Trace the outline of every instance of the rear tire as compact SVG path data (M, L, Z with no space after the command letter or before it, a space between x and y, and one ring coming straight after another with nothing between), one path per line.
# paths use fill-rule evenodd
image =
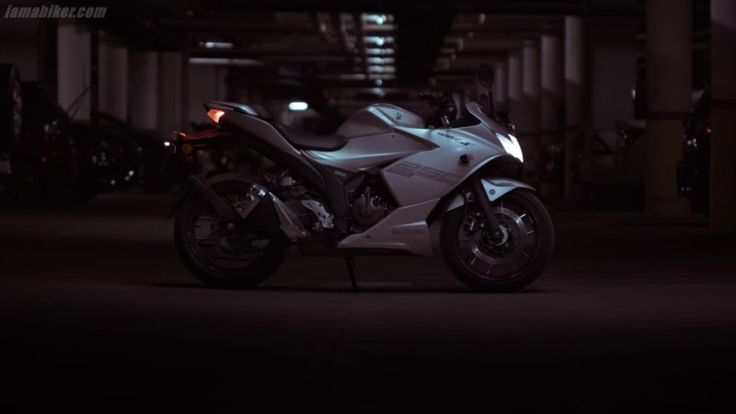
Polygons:
M535 280L545 268L551 256L554 242L554 234L551 220L544 206L532 192L524 190L514 190L491 204L504 229L504 243L495 244L486 237L483 229L479 227L485 221L476 202L453 210L444 217L440 235L441 250L446 263L460 281L473 290L488 292L511 292L523 289Z
M252 260L243 263L249 252L245 254L243 246L230 249L223 247L223 243L231 243L227 240L221 240L221 235L216 235L222 228L221 219L217 217L208 205L197 196L192 195L185 199L176 216L174 237L177 251L181 260L191 273L206 285L217 288L233 289L252 288L263 282L276 271L284 259L289 245L288 239L273 232L269 237L266 245L255 253ZM223 197L242 196L250 190L250 184L243 181L224 181L212 185L213 190ZM208 239L197 240L197 220L203 218L203 214L215 217L210 224L212 246L208 248L199 246ZM244 229L235 236L241 239L252 236ZM234 263L238 253L242 256L236 259L242 262L241 266L227 266ZM263 243L264 238L253 241ZM224 254L224 259L217 259ZM230 255L234 249L239 250Z

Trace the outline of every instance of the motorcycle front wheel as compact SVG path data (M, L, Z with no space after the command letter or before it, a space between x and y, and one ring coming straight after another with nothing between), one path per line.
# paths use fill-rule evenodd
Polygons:
M488 292L509 292L521 290L533 282L544 270L552 254L554 239L553 226L549 215L544 206L531 191L517 190L509 193L493 203L492 207L501 225L502 237L498 239L491 238L485 218L478 204L474 202L453 210L444 217L440 235L440 244L445 262L459 280L473 290Z
M231 289L255 287L276 271L284 259L289 245L288 240L276 231L266 232L261 229L256 230L246 222L229 222L221 217L206 203L196 196L189 196L183 203L177 213L175 221L175 244L180 258L189 271L199 280L211 287ZM240 181L224 181L213 185L212 189L219 195L234 206L244 203L251 184Z

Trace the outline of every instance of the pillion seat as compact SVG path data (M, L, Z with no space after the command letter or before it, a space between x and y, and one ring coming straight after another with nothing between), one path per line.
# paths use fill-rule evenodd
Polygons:
M327 151L332 151L337 150L344 146L348 139L343 136L335 134L329 134L323 135L307 133L279 124L273 124L293 146L299 149L305 149Z
M224 108L257 117L269 123L275 128L295 147L299 149L306 149L326 151L331 151L339 149L344 146L348 138L337 134L332 134L322 135L306 133L275 122L266 109L259 105L252 105L243 103L222 101L210 101L204 105L207 109L214 108Z

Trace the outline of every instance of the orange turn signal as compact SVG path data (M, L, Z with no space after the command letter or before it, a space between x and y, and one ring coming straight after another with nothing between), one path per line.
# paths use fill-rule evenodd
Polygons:
M215 123L219 123L220 118L224 115L224 111L216 109L210 109L207 113L208 117Z

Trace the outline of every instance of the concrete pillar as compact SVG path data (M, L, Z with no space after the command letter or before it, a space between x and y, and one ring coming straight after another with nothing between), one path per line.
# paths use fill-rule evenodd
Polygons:
M506 62L497 62L495 66L494 83L494 90L495 106L497 111L508 111L508 77L506 71Z
M124 121L128 119L128 51L126 47L115 40L107 36L101 36L99 47L99 108L100 112L106 113Z
M44 41L41 37L42 25L47 24L46 19L21 19L3 18L0 27L0 62L13 64L17 67L22 81L37 80L44 79L41 75L42 70L40 59L39 61L40 54L38 48L39 44Z
M163 52L159 54L158 63L158 129L160 134L165 137L170 136L172 131L183 127L181 117L182 109L182 81L184 60L181 52Z
M542 35L540 44L541 52L541 104L540 108L541 140L542 147L559 142L562 138L561 123L562 73L562 51L559 37L551 35ZM548 178L540 182L540 190L543 196L555 195L560 191L559 184Z
M732 0L711 0L710 8L711 18L711 38L712 94L711 117L712 126L711 147L711 166L710 197L711 227L716 231L736 232L736 138L736 76L736 54L736 3Z
M522 52L522 102L523 108L521 122L517 126L520 141L525 157L525 170L531 178L536 176L537 168L541 146L540 137L540 83L541 79L540 68L540 55L538 42L531 40L524 41Z
M65 21L58 24L58 56L57 61L58 69L57 73L58 101L62 108L66 110L76 101L76 108L71 108L70 115L79 120L90 120L90 97L89 92L91 84L91 39L90 32L84 26Z
M686 214L689 209L685 199L678 194L676 176L677 164L682 157L682 121L691 107L692 73L692 0L648 0L647 5L646 28L647 78L647 104L648 108L646 134L645 197L647 213L659 216L677 216Z
M522 84L521 61L521 52L517 50L509 51L508 62L507 60L508 98L507 103L509 112L513 122L518 126L519 123L522 119L521 112L523 111L522 98Z
M542 139L543 143L552 143L558 141L561 122L562 74L562 52L559 38L551 35L543 35L541 39L541 55L542 65L541 80L541 107L540 111L541 115L540 119L542 132Z
M572 181L572 167L575 155L575 139L579 134L584 115L585 89L585 40L583 20L580 16L565 16L564 21L564 95L565 129L565 186L564 193L566 202L572 201L576 195Z
M131 51L129 55L129 114L132 125L136 127L149 130L153 130L157 129L158 101L158 53L154 52L136 51Z

